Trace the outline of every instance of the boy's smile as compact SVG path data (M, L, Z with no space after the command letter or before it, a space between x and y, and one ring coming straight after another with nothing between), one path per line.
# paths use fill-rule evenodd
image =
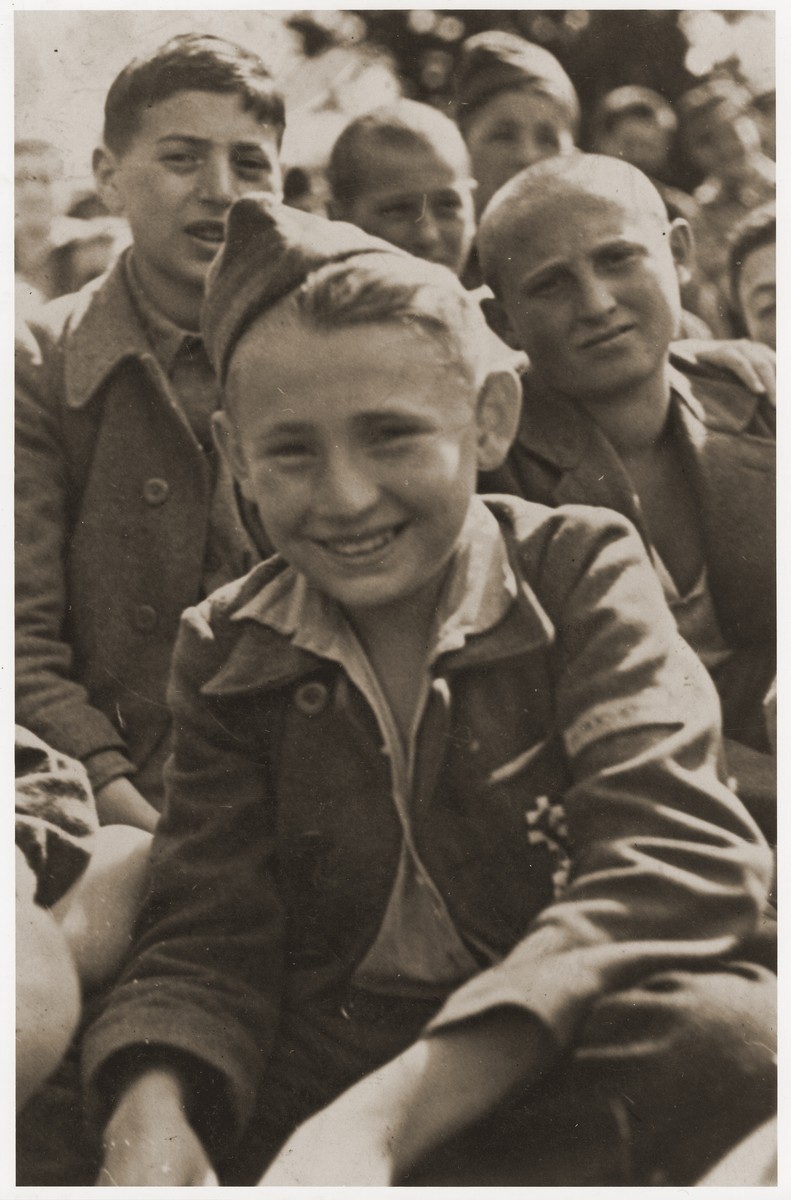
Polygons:
M281 192L281 176L278 158L278 130L257 120L236 94L192 91L177 93L144 111L137 131L126 153L114 155L106 149L99 152L97 171L102 197L114 213L126 215L132 229L134 262L141 282L156 303L178 324L195 328L207 271L224 239L228 211L235 200L251 191Z
M477 466L476 388L448 358L442 342L424 331L394 322L317 331L289 313L284 322L261 321L244 336L232 358L227 389L229 411L219 418L218 436L246 497L255 503L273 545L316 586L350 611L381 607L430 590L450 559L475 489Z

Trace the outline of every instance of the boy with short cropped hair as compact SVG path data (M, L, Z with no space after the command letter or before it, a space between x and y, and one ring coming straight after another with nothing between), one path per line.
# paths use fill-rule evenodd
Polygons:
M680 314L679 285L689 262L690 232L684 220L669 222L661 199L648 178L631 165L602 156L582 156L539 164L516 177L495 199L482 220L478 243L485 277L496 296L489 315L529 356L522 425L504 471L481 485L552 505L571 501L616 509L635 523L648 548L681 631L712 672L720 694L726 735L741 746L729 744L729 762L742 786L752 777L762 796L766 833L774 828L774 769L770 759L762 702L775 673L774 410L765 397L746 392L729 374L669 357ZM744 746L759 754L745 759Z
M244 494L264 515L277 555L183 616L170 689L175 734L167 807L155 840L151 889L133 957L84 1043L84 1069L94 1110L105 1120L102 1181L124 1186L220 1182L293 1185L633 1183L688 1180L772 1109L771 982L761 968L735 963L765 897L769 856L746 812L719 780L716 700L705 674L678 637L638 538L621 518L576 507L556 512L516 500L475 497L476 471L501 462L518 421L519 387L508 360L497 359L477 304L446 269L399 252L355 229L249 197L237 203L207 295L203 326L227 404L214 421L219 444Z
M209 421L220 396L197 326L206 273L222 242L231 202L252 190L280 193L279 147L284 127L283 101L258 56L220 38L187 33L128 65L115 80L107 96L103 145L93 155L99 195L111 213L128 218L134 243L103 280L44 308L21 332L17 352L17 718L53 746L85 763L102 819L153 828L162 799L162 768L168 749L169 723L164 697L169 659L181 611L249 567L259 554L239 517L232 481L213 452Z
M381 237L411 254L444 265L460 276L466 263L475 232L474 187L468 153L456 125L444 114L426 104L404 99L356 118L342 131L331 152L327 172L331 193L329 216L355 224L372 236Z

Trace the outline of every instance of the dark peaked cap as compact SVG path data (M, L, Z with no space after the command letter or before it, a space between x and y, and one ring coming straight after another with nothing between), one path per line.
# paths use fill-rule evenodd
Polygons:
M324 265L371 253L386 253L400 258L409 257L388 242L369 236L353 224L333 221L286 206L267 193L248 194L234 204L229 214L225 243L210 271L201 316L201 328L207 352L220 382L224 383L232 350L253 319L270 309L299 287L311 273Z

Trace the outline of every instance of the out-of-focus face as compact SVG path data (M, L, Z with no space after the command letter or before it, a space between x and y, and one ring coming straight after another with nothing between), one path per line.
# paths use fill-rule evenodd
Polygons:
M649 175L661 175L666 163L670 148L670 134L660 126L658 122L646 117L628 115L619 119L611 129L601 134L597 139L596 152L620 158L636 166Z
M17 233L37 233L44 236L48 233L55 213L54 185L58 176L58 162L54 152L43 149L39 151L19 151L15 153L15 229Z
M756 248L744 260L738 282L738 296L739 304L749 336L756 341L762 342L774 349L776 348L776 247L773 243Z
M567 116L560 103L527 87L498 92L473 115L465 133L474 177L477 181L476 206L479 213L483 211L491 198L506 182L524 168L544 159L571 152L575 149L574 136Z
M751 117L723 104L704 118L696 119L686 138L687 152L694 163L706 174L721 178L736 178L743 174L751 157L760 150L760 136L757 126Z
M277 128L259 122L251 111L245 111L238 95L186 90L155 104L141 116L138 129L128 149L119 156L104 150L97 174L100 194L112 213L126 217L132 230L135 262L141 281L155 301L179 324L197 315L208 269L224 239L227 216L233 201L252 191L281 192Z
M613 399L639 386L663 381L669 344L675 334L680 314L679 287L668 231L656 215L603 196L588 194L575 189L552 194L527 206L509 238L508 253L500 268L499 298L538 379L554 392L582 402Z
M361 150L362 189L339 214L372 235L377 236L418 257L444 265L458 275L462 272L468 257L475 231L473 184L468 171L427 143L399 148L372 141Z
M256 505L273 546L313 584L352 614L430 595L449 562L477 483L477 388L449 358L444 343L421 330L393 322L318 332L296 316L273 332L265 320L252 327L233 352L227 385L228 411L217 415L218 437L245 496Z

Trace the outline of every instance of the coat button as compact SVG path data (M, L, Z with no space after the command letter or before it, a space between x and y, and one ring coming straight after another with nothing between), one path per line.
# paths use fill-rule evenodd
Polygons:
M134 610L132 618L132 623L137 630L144 633L152 633L156 627L158 619L157 613L155 609L149 605L142 604L137 606Z
M329 695L327 686L320 682L313 681L301 685L294 694L294 703L298 710L308 716L315 716L322 712L327 706Z
M168 497L170 489L168 482L163 479L154 477L145 481L143 488L143 496L146 503L153 507L162 505Z

